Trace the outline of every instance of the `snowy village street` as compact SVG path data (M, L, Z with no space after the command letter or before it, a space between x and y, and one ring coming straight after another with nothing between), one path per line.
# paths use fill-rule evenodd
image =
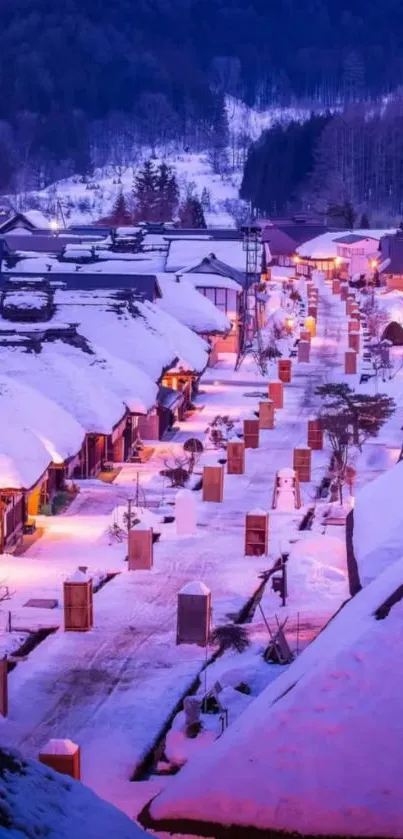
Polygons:
M62 624L61 581L82 564L94 575L116 574L94 597L94 631L85 635L60 631L44 640L10 676L10 716L1 722L2 743L20 748L34 758L49 737L70 738L82 746L82 781L133 816L133 806L129 780L154 743L180 699L188 692L205 661L206 653L201 648L175 645L177 593L188 580L201 579L213 592L213 624L234 620L260 585L259 572L271 567L280 552L281 541L294 535L307 507L312 503L326 464L326 453L314 452L312 484L302 484L304 507L293 514L272 515L268 558L255 559L243 557L244 514L257 506L270 511L276 469L292 465L292 448L306 443L307 419L316 411L314 390L337 364L341 334L340 303L326 294L319 305L317 338L313 342L311 364L295 364L292 383L285 388L285 408L277 412L275 430L263 431L260 449L248 450L245 476L225 476L224 504L198 503L198 531L195 537L176 539L174 525L165 525L160 542L155 547L154 570L129 573L124 568L125 546L111 542L108 532L113 510L124 507L126 499L133 496L133 485L139 471L141 487L155 504L161 491L156 475L161 465L157 450L152 459L141 467L125 465L113 485L89 481L64 515L48 520L43 536L18 560L3 565L2 576L14 593L11 605L13 626L22 629ZM188 437L203 436L208 423L218 414L228 414L236 419L256 408L259 393L265 394L265 382L248 357L237 374L233 372L233 358L225 357L220 365L204 374L198 399L199 409L163 450L174 449ZM335 579L313 575L311 564L289 564L289 602L283 613L289 615L292 641L298 616L302 643L312 639L348 596L342 529L337 527L339 574ZM23 606L31 597L55 597L60 605L52 611ZM267 589L263 601L267 620L280 611L278 597ZM253 622L253 633L265 644L267 633L258 611ZM173 490L166 490L166 499L173 498Z

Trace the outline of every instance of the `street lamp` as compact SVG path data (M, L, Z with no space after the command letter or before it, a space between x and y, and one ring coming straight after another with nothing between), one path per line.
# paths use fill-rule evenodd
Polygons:
M50 228L54 234L56 236L59 230L59 224L57 220L56 219L52 219L50 222Z

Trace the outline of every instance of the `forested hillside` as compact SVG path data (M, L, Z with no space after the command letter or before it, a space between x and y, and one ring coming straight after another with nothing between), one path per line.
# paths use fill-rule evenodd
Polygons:
M19 159L27 153L48 156L47 166L70 159L76 171L90 167L92 147L100 131L106 135L125 129L149 136L180 137L185 144L199 144L213 132L223 110L223 94L229 94L262 107L311 96L328 105L338 99L352 101L396 87L403 79L403 59L401 48L403 29L403 7L400 0L338 0L278 0L274 4L263 0L135 0L114 0L113 4L95 0L2 0L0 38L0 149L3 162L0 173L0 189L17 165L9 146L18 146ZM135 126L127 127L127 118L133 118ZM45 181L51 175L43 171Z
M375 218L383 222L401 217L403 210L403 97L399 92L388 99L370 107L356 104L336 113L319 116L312 115L310 119L302 123L294 121L286 125L277 124L262 134L261 138L251 146L246 162L240 196L250 202L257 211L269 215L283 214L296 209L308 208L321 213L328 213L329 208L350 205L359 213L376 213Z

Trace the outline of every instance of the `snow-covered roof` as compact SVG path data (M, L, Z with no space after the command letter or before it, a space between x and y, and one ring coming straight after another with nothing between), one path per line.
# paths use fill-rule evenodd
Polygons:
M41 211L35 209L26 211L22 214L25 219L35 228L39 230L48 230L52 229L50 221Z
M13 413L17 424L27 425L32 433L38 438L45 448L52 462L56 464L61 464L65 461L79 452L84 441L85 435L85 430L70 413L50 398L45 396L33 387L19 381L16 377L2 374L0 378L0 413L5 405L9 418Z
M132 254L130 259L123 259L123 255L106 253L103 258L93 262L84 264L80 261L86 253L74 250L65 254L68 259L77 259L78 272L84 275L91 274L144 274L151 275L163 270L163 257L154 257L148 260L145 255L140 258L135 258ZM20 259L14 267L6 269L8 274L32 274L43 275L48 279L50 274L70 274L76 270L75 263L70 261L60 261L52 255L42 255Z
M205 340L201 338L171 315L161 309L155 304L146 301L142 303L136 303L140 316L145 318L149 327L154 333L159 331L164 341L171 345L178 359L174 369L185 371L189 370L199 373L203 372L208 362L209 347Z
M0 347L0 361L4 369L16 380L32 387L54 401L75 418L87 433L110 434L115 425L122 419L127 407L120 398L105 385L101 385L89 371L72 362L69 356L71 348L61 340L53 343L44 343L40 353L27 353L16 347Z
M171 241L167 258L165 270L169 272L175 272L180 271L191 264L199 262L212 253L221 261L235 269L243 272L245 271L246 259L245 252L242 241L230 240L202 240L176 239Z
M383 571L388 566L403 556L403 513L401 501L403 493L403 460L386 471L362 488L355 498L353 544L361 584L366 585Z
M226 334L230 329L231 325L226 315L222 312L207 298L198 292L194 284L187 278L192 275L186 275L179 279L170 274L158 274L157 277L159 286L162 292L162 298L157 304L166 312L194 331L201 334L212 333Z
M80 332L92 342L104 347L111 353L136 365L148 375L154 382L158 381L165 370L171 368L177 358L180 368L202 373L207 363L208 349L206 342L155 304L147 301L143 302L137 301L130 310L124 301L120 301L113 293L68 292L61 290L55 296L61 320L80 323Z
M234 279L217 274L201 273L195 272L190 272L181 274L179 271L179 276L186 277L189 281L193 283L196 288L222 288L236 291L239 294L242 290L242 286Z
M338 244L338 240L352 235L367 239L373 239L379 241L382 237L391 233L395 233L397 229L389 230L380 230L374 229L362 230L330 231L324 234L318 236L302 244L296 249L296 253L303 258L309 258L318 260L323 259L331 259L337 257Z
M0 419L0 489L29 489L36 484L51 463L51 457L43 444L35 434L28 428L26 423L16 421L14 409L6 404L2 408Z
M333 231L322 234L304 243L297 248L296 252L300 257L321 260L336 258L338 246L336 241L340 236L340 231L338 232Z
M153 330L149 325L145 317L133 317L124 301L120 303L110 292L97 292L65 291L56 292L55 298L57 305L58 315L62 321L78 322L80 332L92 342L101 346L113 354L129 363L135 364L155 382L159 380L164 371L173 364L177 356L171 342L167 342L161 332ZM141 311L140 303L137 310Z
M194 834L200 822L233 825L305 835L403 837L403 799L401 786L403 715L403 698L399 662L403 627L403 601L397 602L382 621L374 613L399 589L403 581L403 559L390 567L344 607L318 637L302 653L244 712L209 749L197 754L150 805L151 816L157 822L168 823L173 833L176 820L189 820L195 824Z
M94 793L87 787L67 776L63 775L36 761L23 759L18 753L2 750L0 754L0 796L3 818L1 822L1 834L4 839L29 839L41 835L51 839L99 839L109 837L116 839L147 839L147 836L130 818Z

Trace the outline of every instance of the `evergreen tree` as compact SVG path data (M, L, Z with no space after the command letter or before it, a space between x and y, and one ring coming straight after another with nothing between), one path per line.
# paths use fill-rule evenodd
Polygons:
M206 188L208 187L204 187L202 191L201 198L201 203L203 210L205 210L209 211L211 208L211 196L210 191Z
M327 216L330 223L335 226L339 226L349 230L353 229L356 217L356 213L352 204L347 198L342 204L338 204L330 205L327 210Z
M361 218L359 226L360 229L370 229L370 222L367 214L364 212L361 217Z
M206 229L206 224L202 206L200 201L195 195L188 195L185 201L181 206L179 210L179 215L180 227L189 228Z
M121 191L117 198L113 207L112 212L109 219L110 223L116 226L129 226L132 222L132 217L127 205L125 197Z
M158 220L158 203L157 199L158 193L158 175L154 163L149 159L138 172L135 178L133 188L133 196L135 204L135 217L137 221L154 221Z
M157 175L157 181L156 208L157 220L162 221L172 221L176 214L178 208L179 198L179 188L174 174L172 170L164 161L160 166Z

